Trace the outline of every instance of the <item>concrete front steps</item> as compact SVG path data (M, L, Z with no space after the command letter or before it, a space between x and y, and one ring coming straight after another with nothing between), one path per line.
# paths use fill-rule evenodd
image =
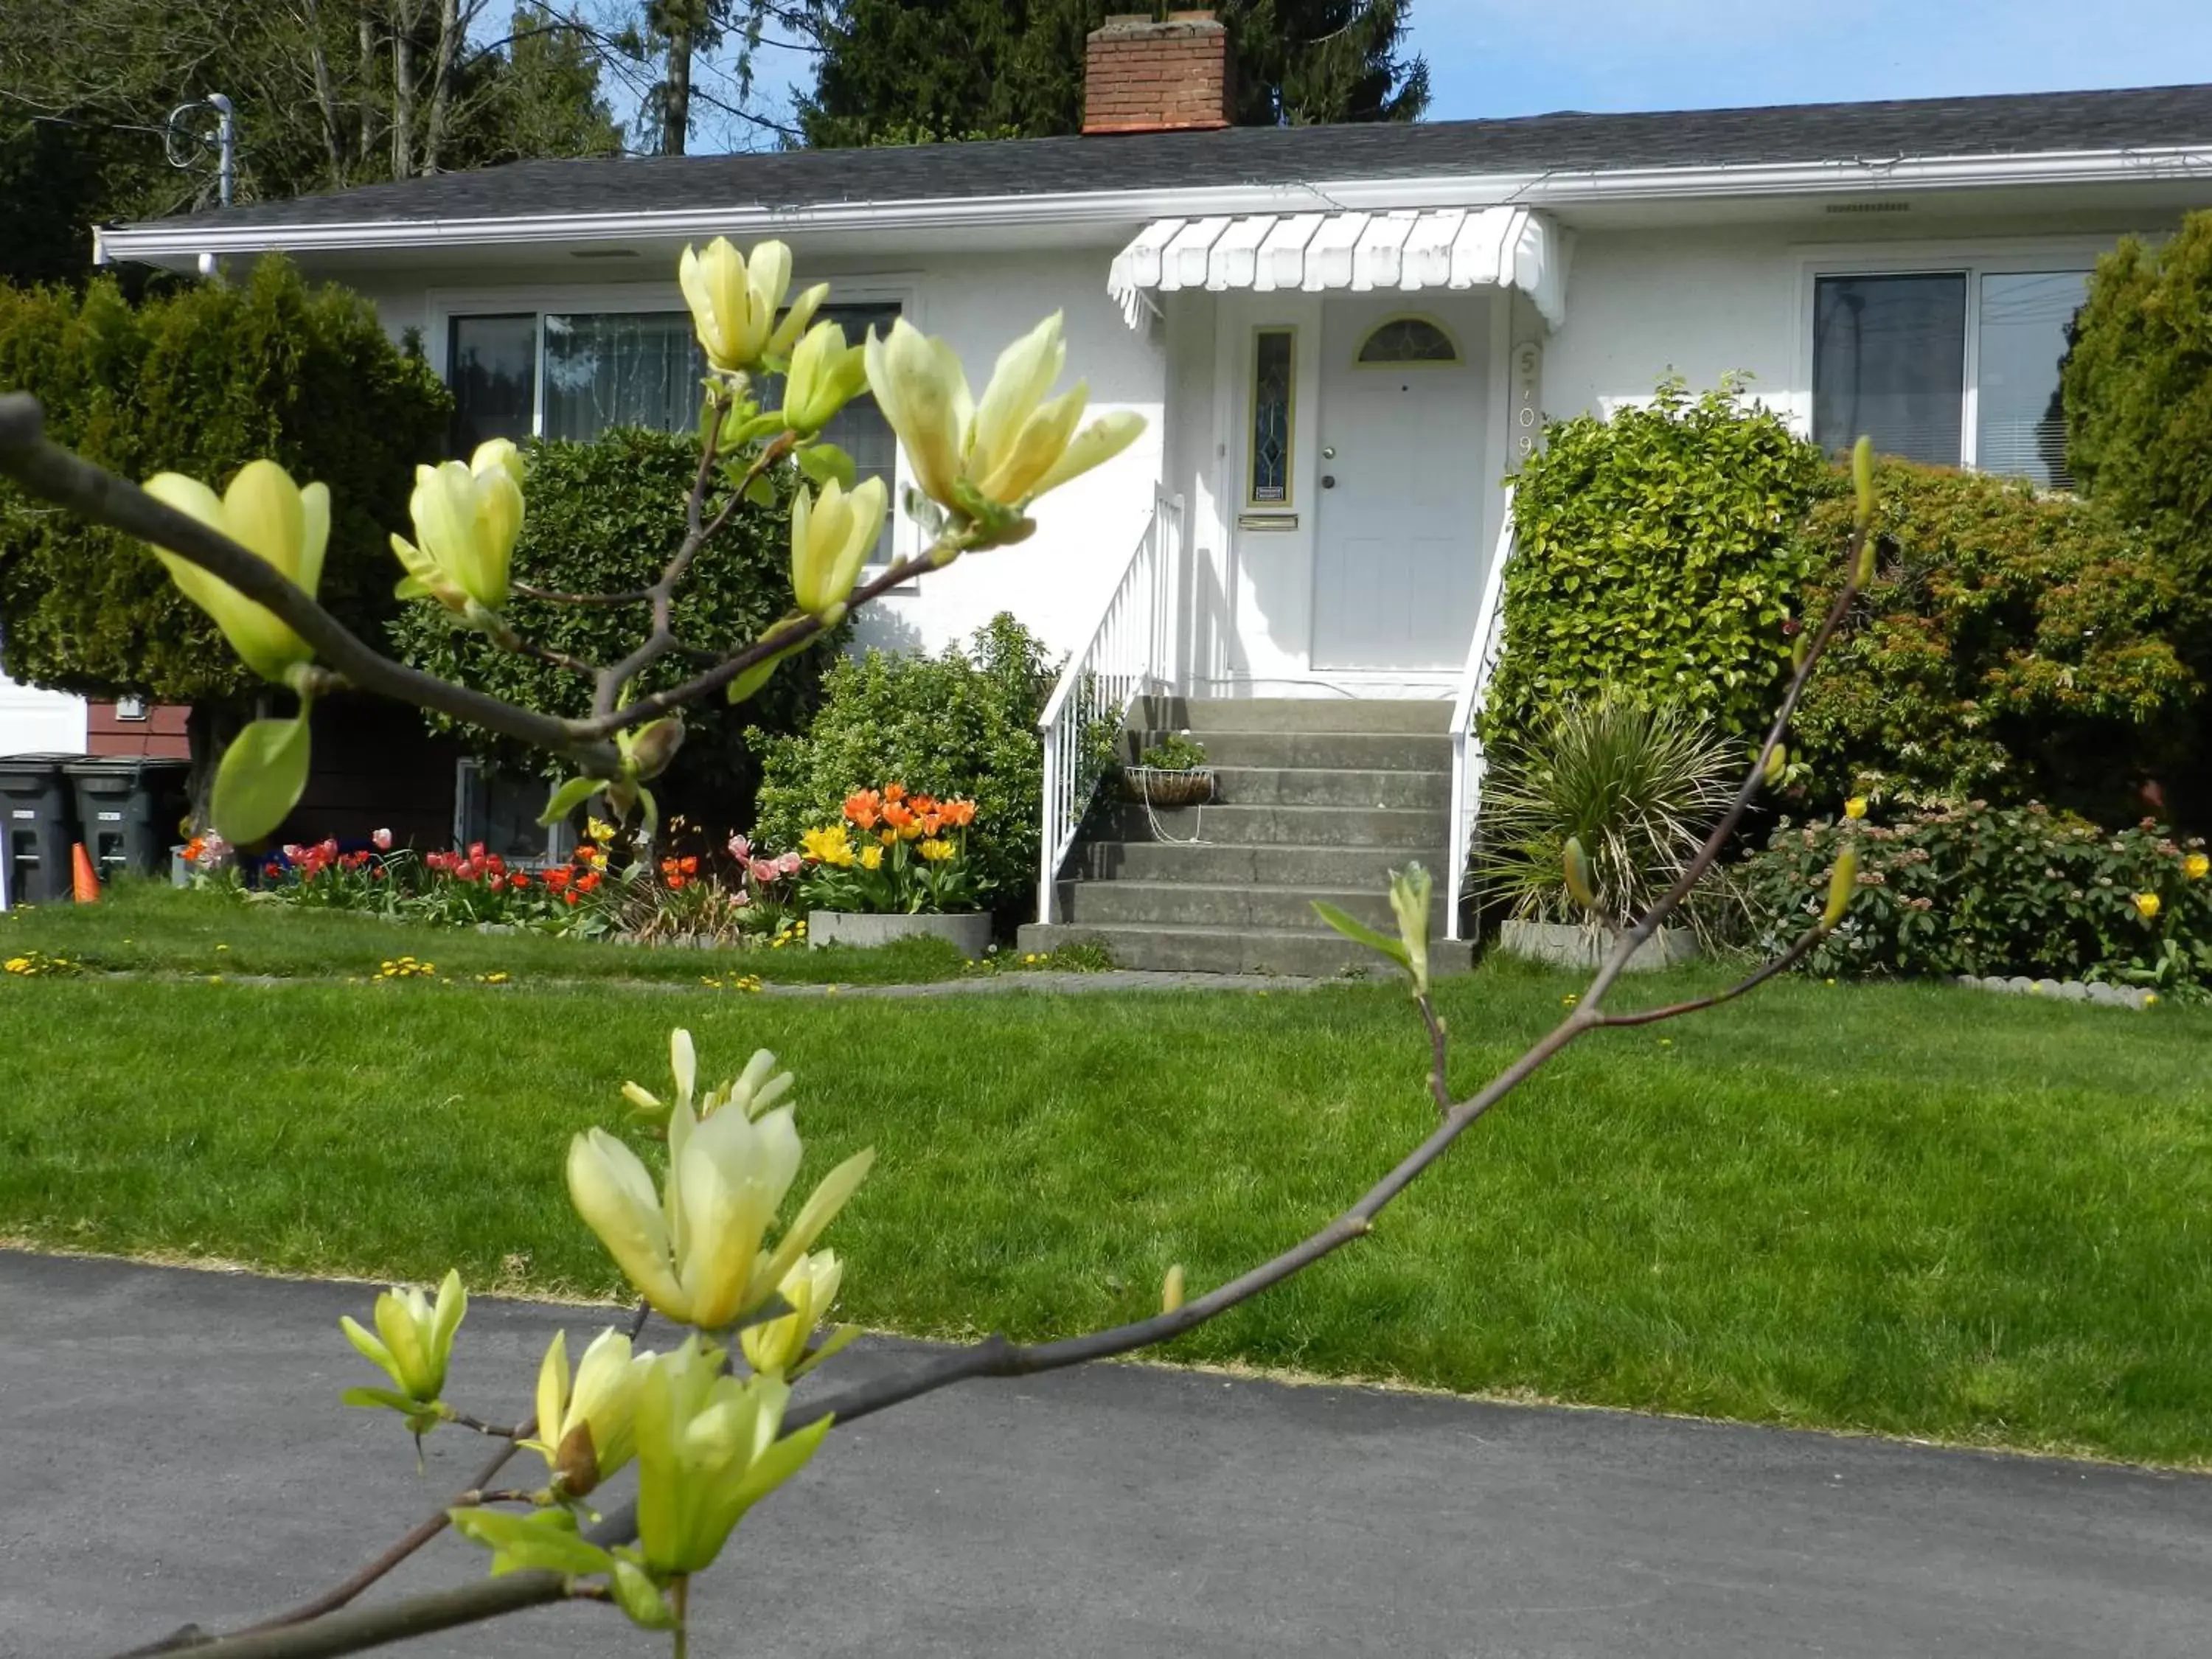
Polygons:
M1123 744L1131 756L1166 731L1189 730L1216 772L1217 800L1201 808L1152 811L1123 803L1104 808L1071 856L1058 890L1058 922L1022 928L1019 948L1029 952L1081 941L1103 945L1121 967L1159 970L1329 976L1389 971L1377 957L1328 930L1310 907L1322 899L1390 935L1396 930L1386 895L1389 872L1418 860L1437 878L1431 916L1433 970L1464 971L1470 948L1444 942L1443 893L1449 794L1449 706L1441 702L1295 699L1158 699L1133 710Z

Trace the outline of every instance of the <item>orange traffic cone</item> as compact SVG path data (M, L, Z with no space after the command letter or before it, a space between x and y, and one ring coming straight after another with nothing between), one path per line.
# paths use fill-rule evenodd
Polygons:
M82 842L74 844L72 858L73 897L77 903L94 903L100 898L99 880L85 846Z

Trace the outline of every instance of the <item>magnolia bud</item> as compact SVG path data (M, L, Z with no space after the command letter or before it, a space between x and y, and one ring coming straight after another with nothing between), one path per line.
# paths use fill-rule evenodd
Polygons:
M635 776L641 781L651 781L665 770L681 746L686 732L680 715L669 715L655 720L636 732L627 750L635 765Z
M1185 1277L1182 1264L1176 1263L1168 1269L1164 1277L1162 1292L1162 1314L1173 1314L1183 1305L1185 1296Z
M1585 909L1595 911L1597 905L1589 862L1578 838L1571 836L1565 844L1563 861L1565 880L1570 896Z
M1832 931L1843 919L1855 887L1858 864L1856 848L1847 846L1840 853L1831 873L1826 906L1821 919L1822 931Z
M1853 447L1851 467L1856 498L1855 523L1863 533L1870 525L1875 505L1873 451L1870 437L1863 434Z
M1769 789L1779 788L1784 778L1788 760L1786 746L1778 742L1773 745L1765 757L1764 773L1764 781Z

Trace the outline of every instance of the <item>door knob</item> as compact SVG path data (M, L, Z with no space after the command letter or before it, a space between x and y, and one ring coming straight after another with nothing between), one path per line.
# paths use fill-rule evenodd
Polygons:
M1324 474L1321 480L1322 487L1325 489L1334 489L1336 486L1338 479L1332 474Z
M1326 460L1334 460L1337 456L1337 450L1333 447L1325 447L1322 451L1322 458Z

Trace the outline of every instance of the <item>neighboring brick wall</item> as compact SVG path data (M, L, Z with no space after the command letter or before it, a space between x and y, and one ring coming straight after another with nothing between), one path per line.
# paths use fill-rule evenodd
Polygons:
M1211 130L1230 126L1231 86L1227 30L1209 10L1171 12L1164 22L1141 16L1110 15L1103 27L1087 37L1084 133L1103 134Z

